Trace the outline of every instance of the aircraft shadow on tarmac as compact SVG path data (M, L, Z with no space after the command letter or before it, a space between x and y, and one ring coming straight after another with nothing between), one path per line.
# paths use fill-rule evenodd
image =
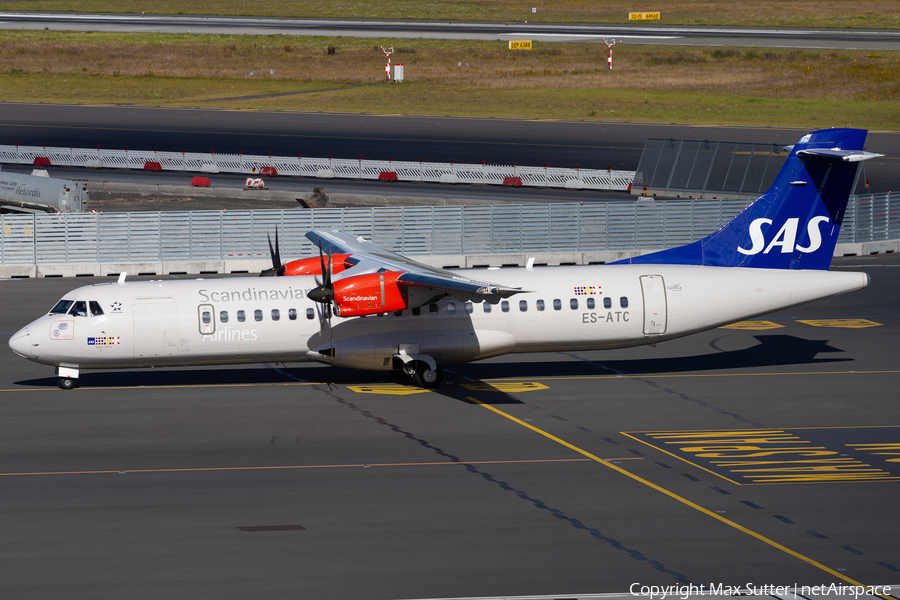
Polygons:
M649 375L653 374L745 369L852 361L849 357L817 357L821 355L845 352L830 345L824 340L809 340L788 335L761 335L754 338L760 343L745 349L688 356L642 359L608 360L591 352L588 360L567 360L547 362L500 362L472 363L455 366L445 376L445 385L438 389L444 395L464 401L473 392L460 385L471 381L527 377L619 375ZM315 364L296 367L273 366L269 367L144 369L119 371L87 372L80 377L80 385L87 388L188 386L195 385L258 385L303 382L313 384L335 384L339 386L369 384L376 378L392 384L409 382L409 378L401 374L367 372ZM519 401L495 388L488 394L479 394L479 398L490 404L514 403ZM56 377L15 381L16 385L35 387L54 387L58 383Z
M617 350L606 351L602 354L578 352L571 353L587 360L544 363L529 362L515 363L470 363L459 370L472 379L518 377L609 375L651 375L655 374L733 370L796 365L821 364L856 360L849 357L818 357L819 354L843 353L844 350L829 345L827 340L809 340L789 335L761 335L753 337L760 343L745 349L686 356L640 359L615 359Z

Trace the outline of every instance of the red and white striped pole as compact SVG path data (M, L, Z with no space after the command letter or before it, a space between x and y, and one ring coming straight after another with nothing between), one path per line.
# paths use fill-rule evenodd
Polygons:
M390 63L390 59L391 55L395 50L391 46L389 50L384 48L384 46L381 46L382 51L383 51L387 58L387 62L385 64L385 70L386 76L388 81L391 81Z
M612 47L615 43L614 38L607 42L606 38L602 38L608 47L608 70L612 70Z

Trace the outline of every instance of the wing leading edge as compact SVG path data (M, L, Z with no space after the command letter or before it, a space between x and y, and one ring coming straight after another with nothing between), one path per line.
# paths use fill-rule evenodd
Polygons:
M342 253L352 254L357 263L345 272L342 277L349 277L382 271L402 271L396 282L401 285L428 288L439 294L449 295L461 301L483 302L496 303L515 294L527 292L521 288L505 286L485 281L468 278L450 271L426 265L390 251L362 238L339 232L314 231L307 232L306 237L324 252L329 254Z

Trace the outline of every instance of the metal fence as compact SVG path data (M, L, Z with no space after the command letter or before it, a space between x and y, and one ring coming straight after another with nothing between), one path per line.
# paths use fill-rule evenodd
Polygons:
M262 167L275 167L279 175L377 180L382 172L395 172L399 181L413 181L503 185L506 177L519 177L523 186L566 188L571 187L599 190L628 190L634 175L633 171L604 170L571 168L448 163L302 157L292 157L234 154L140 151L31 146L0 145L0 163L32 165L37 157L47 158L52 165L83 167L103 167L125 169L144 169L147 162L157 162L165 171L219 172L251 175L259 172Z
M678 192L688 193L702 197L706 194L730 194L734 196L757 196L769 188L788 157L781 144L759 144L736 142L721 142L706 140L686 140L647 138L634 179L634 189L639 190L644 186L652 191L674 196Z
M283 257L313 256L317 251L303 235L311 229L338 230L363 236L386 248L407 255L449 255L536 252L628 250L666 248L690 243L719 228L747 205L749 200L662 201L571 204L350 208L345 209L165 212L50 215L3 215L0 224L0 264L100 263L242 259L269 257L267 236L278 231ZM851 198L839 242L866 242L900 238L900 205L887 194Z

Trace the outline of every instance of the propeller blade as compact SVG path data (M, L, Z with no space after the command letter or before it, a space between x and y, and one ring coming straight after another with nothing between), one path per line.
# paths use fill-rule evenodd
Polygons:
M331 253L327 253L328 259L327 263L325 260L325 255L320 246L320 263L322 271L322 279L321 284L317 276L316 280L318 287L308 292L307 297L313 301L329 305L329 311L328 315L330 319L330 306L334 300L334 288L332 282L332 271L331 267L332 261Z
M264 270L260 274L260 276L284 276L285 272L285 266L281 263L280 254L280 246L278 236L278 229L276 228L275 244L274 249L272 243L271 236L267 233L268 244L273 265L272 268Z

